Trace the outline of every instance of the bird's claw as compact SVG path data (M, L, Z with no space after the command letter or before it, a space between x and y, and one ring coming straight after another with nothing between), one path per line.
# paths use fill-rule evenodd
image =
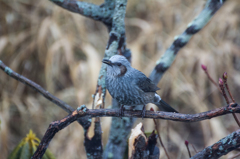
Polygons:
M142 121L145 115L146 110L146 106L144 104L142 111L141 110L142 119Z
M124 115L124 109L125 111L124 105L121 105L119 112L119 116L122 120L122 116Z

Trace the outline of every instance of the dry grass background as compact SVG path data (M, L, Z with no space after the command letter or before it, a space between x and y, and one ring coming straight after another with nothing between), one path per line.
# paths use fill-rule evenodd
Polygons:
M53 94L75 108L83 103L90 107L92 100L91 96L95 91L96 84L101 62L108 38L107 30L103 24L70 12L63 9L46 0L39 1L27 0L0 0L0 59L13 70L36 82ZM230 87L237 102L240 102L239 94L240 90L240 0L232 0L227 2L202 31L193 37L188 45L178 53L175 61L158 85L161 89L158 93L168 102L182 113L196 113L223 106L225 102L215 86L211 84L199 66L205 64L213 78L217 81L224 71L228 72ZM132 62L134 67L149 75L154 66L156 61L172 42L174 37L184 31L187 25L202 9L205 1L177 0L173 1L161 0L132 0L128 2L126 18L126 30L128 47L132 50ZM4 72L0 70L0 118L1 122L0 139L0 150L1 158L5 158L16 145L27 133L31 128L41 138L51 121L59 120L68 114L47 100L30 88L7 76ZM222 138L238 128L232 115L228 115L196 123L181 123L159 120L162 138L172 158L188 158L187 151L184 145L186 139L200 150ZM58 159L75 158L86 158L83 145L83 130L77 123L73 123L54 137L49 147ZM111 118L102 118L103 142L106 146ZM148 119L143 121L146 131L151 131L154 127L152 120ZM103 1L91 0L94 4L101 4ZM107 105L111 105L109 94L107 98ZM161 148L161 159L166 158ZM233 151L227 157L233 156L238 151ZM137 122L142 122L141 118Z

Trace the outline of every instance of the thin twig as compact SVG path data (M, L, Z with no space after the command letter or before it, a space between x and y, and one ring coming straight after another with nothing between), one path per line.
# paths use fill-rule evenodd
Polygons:
M240 123L235 113L232 113L233 116L239 127L240 127Z
M219 80L219 88L218 85L216 83L209 74L206 66L205 65L201 65L202 68L205 72L211 82L217 87L220 92L224 97L227 104L229 104L229 100L225 92L225 91L222 79L220 77ZM233 102L235 102L229 89L227 83L227 74L226 71L223 75L224 83L228 91L231 98L232 98ZM232 113L233 116L235 120L239 127L240 127L240 122L237 117L235 113Z
M227 104L231 104L229 102L229 100L225 92L224 85L223 86L223 81L220 77L219 79L219 87L220 87L222 91L222 95L223 95L225 99ZM235 120L239 127L240 127L240 123L235 113L232 113L233 116Z
M222 94L221 88L220 90L217 84L212 78L209 74L208 71L205 71L206 74L209 79L218 89Z
M189 156L191 159L191 154L189 149L189 145L188 147L189 143L186 139L185 144L185 145L188 151Z
M202 64L201 66L208 78L216 87L217 88L218 88L219 92L222 93L221 89L219 88L218 85L213 79L210 75L206 66Z
M228 92L231 99L232 99L233 103L235 103L235 101L228 86L227 81L228 75L227 77L227 72L224 72L223 77L224 84Z
M161 138L158 126L157 122L154 118L153 120L155 125L156 132L157 130L159 140L161 145L163 148L166 155L168 159L170 159L170 158L164 145ZM149 109L152 111L154 111L154 109L152 108Z
M191 144L191 145L196 153L198 153L198 152L193 144Z
M229 100L226 94L223 81L220 77L219 80L219 86L221 90L222 94L225 99L226 103L229 104Z

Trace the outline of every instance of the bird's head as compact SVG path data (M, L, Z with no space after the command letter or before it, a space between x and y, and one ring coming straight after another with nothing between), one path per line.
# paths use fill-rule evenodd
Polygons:
M127 70L131 68L131 64L129 62L124 56L119 55L116 55L112 56L109 60L105 59L102 60L102 62L106 64L107 64L107 71L108 75L117 76L123 76L127 71Z

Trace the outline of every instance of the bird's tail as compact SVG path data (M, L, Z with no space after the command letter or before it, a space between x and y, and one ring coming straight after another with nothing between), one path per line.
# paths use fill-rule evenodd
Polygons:
M161 112L162 111L170 112L174 112L178 113L178 111L177 111L164 101L161 99L159 102L153 103L157 105Z

